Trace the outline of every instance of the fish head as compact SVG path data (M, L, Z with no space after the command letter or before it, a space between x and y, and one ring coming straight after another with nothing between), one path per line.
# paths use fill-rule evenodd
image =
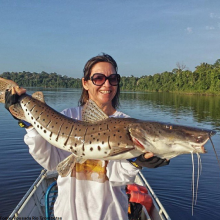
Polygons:
M142 122L137 123L130 126L129 130L131 138L139 150L147 152L152 152L156 156L163 158L169 159L177 156L181 154L196 153L206 153L204 146L211 136L213 136L216 132L212 130L202 129L184 126L165 123L153 122L142 121Z

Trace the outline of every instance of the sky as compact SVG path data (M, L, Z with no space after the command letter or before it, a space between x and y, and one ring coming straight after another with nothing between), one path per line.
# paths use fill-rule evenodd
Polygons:
M138 77L170 71L177 67L177 62L193 72L197 66L204 62L212 64L220 57L220 0L214 0L134 0L38 0L0 0L0 73L7 72L19 72L26 71L39 73L43 71L78 78L83 77L83 67L90 58L103 52L111 55L118 62L119 74L123 76L129 76L133 75Z

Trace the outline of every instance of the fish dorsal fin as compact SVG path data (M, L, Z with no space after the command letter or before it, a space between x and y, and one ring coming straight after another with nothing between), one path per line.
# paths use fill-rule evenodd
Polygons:
M90 122L91 123L103 120L108 118L108 116L99 108L95 102L90 99L89 99L85 105L83 106L82 115L82 120L86 122Z
M32 94L32 96L33 98L38 100L44 103L45 103L44 96L42 92L38 91Z

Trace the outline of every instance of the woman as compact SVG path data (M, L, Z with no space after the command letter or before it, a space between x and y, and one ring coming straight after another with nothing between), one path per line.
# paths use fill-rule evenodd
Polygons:
M144 166L155 167L166 165L168 161L153 157L152 153L147 153L135 159L135 166L126 160L111 161L97 160L88 160L81 164L77 163L71 173L66 177L58 177L57 183L58 185L58 197L54 206L54 212L56 217L62 217L63 220L88 219L103 220L128 219L127 211L128 205L128 199L125 193L125 188L126 184L132 183L138 171L138 167ZM106 114L110 117L117 117L124 118L128 116L123 113L116 110L119 104L119 97L120 89L119 87L120 77L117 72L117 64L113 58L107 54L104 54L91 58L86 64L84 68L84 76L82 80L83 89L81 97L79 101L80 107L65 109L62 113L67 116L75 119L82 120L82 109L87 100L92 99L99 107ZM29 148L30 153L39 164L48 170L55 170L59 162L65 159L70 153L54 147L41 137L33 127L29 127L24 139ZM26 91L21 88L13 88L11 93L20 95ZM10 106L14 101L10 93L6 99L6 107Z

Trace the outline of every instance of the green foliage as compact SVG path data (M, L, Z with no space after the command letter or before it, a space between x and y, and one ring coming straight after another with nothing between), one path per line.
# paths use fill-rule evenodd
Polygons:
M63 88L81 88L81 79L78 78L76 79L70 77L58 75L57 73L51 73L49 74L43 71L41 73L37 73L23 72L25 71L17 73L18 72L10 72L12 73L6 72L0 74L0 77L10 79L14 81L19 85L25 87L35 87L54 88L58 88L56 87Z
M220 94L220 58L214 64L202 63L198 66L197 65L194 72L188 70L184 70L178 63L178 68L174 68L171 73L166 71L162 73L158 73L153 75L147 75L140 77L131 76L125 77L126 76L121 77L121 83L120 81L121 90L132 91L145 91L168 92L198 93L207 94ZM37 87L54 88L58 87L67 88L82 88L81 79L77 78L77 79L66 76L62 76L55 73L47 73L43 71L40 73L31 72L5 72L0 75L0 77L10 79L16 82L21 86L28 87Z
M185 68L178 68L174 68L171 73L166 71L160 74L158 73L153 75L143 76L139 78L134 76L128 77L122 77L121 86L122 90L141 91L146 91L169 92L180 92L184 93L213 94L220 94L220 58L213 65L206 63L202 63L198 66L194 72L187 70L182 70Z

